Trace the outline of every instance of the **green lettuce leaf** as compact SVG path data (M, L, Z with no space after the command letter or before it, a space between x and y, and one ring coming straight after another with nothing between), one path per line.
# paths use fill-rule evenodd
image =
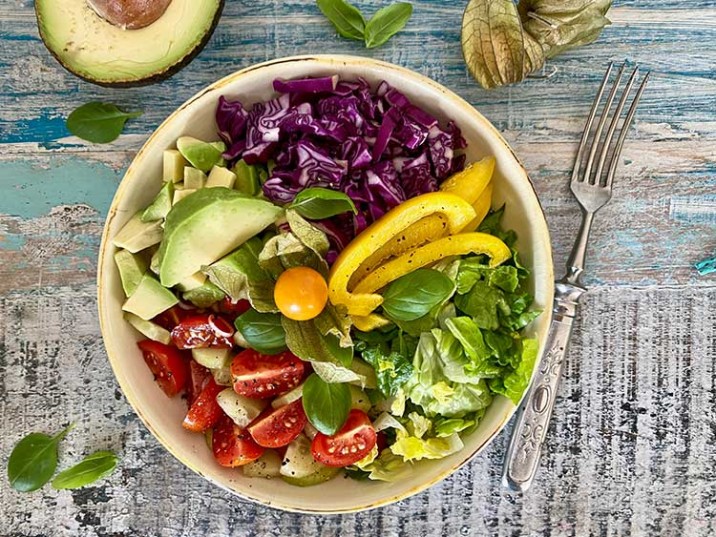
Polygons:
M426 438L421 438L398 431L396 437L396 441L390 446L390 450L396 455L401 456L406 462L425 459L440 459L461 450L464 445L458 434L452 434L446 437L440 438L436 437Z
M475 426L477 422L475 418L455 418L439 419L435 421L434 426L435 436L442 438L465 431Z
M514 370L502 378L496 378L491 380L489 386L492 391L506 396L511 399L515 405L519 404L520 400L529 383L531 376L538 354L539 345L537 339L525 339L521 341L522 347L521 360Z

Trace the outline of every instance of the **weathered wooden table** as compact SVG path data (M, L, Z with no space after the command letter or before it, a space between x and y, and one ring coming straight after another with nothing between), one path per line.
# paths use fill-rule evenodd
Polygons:
M54 431L71 420L78 424L61 451L62 461L70 462L95 449L110 448L122 453L121 469L98 486L75 491L12 492L4 477L0 489L0 535L142 536L149 535L459 536L478 535L625 536L715 536L716 532L716 278L697 276L691 264L716 252L716 4L713 0L623 0L611 11L612 24L597 43L552 61L553 76L490 92L482 91L466 74L458 42L463 1L417 0L408 28L382 48L368 52L357 43L338 39L311 0L278 2L228 0L222 21L206 49L192 64L169 81L142 89L110 90L87 84L62 71L38 39L31 0L5 0L0 7L0 460L4 467L13 443L30 431ZM106 211L123 172L149 133L178 105L211 81L252 63L286 55L329 51L377 57L410 67L445 84L470 101L501 130L528 167L545 208L553 238L556 267L563 265L578 224L578 210L568 191L566 179L587 110L608 60L630 60L653 70L653 77L625 151L612 203L600 213L593 236L588 271L589 290L577 327L543 464L534 488L523 497L502 490L498 481L508 434L501 435L481 456L444 483L399 504L359 515L322 517L288 514L247 503L220 491L183 467L159 446L128 406L110 371L100 337L95 308L95 271L99 238ZM72 108L95 98L146 111L116 144L89 146L68 135L63 122ZM384 2L362 1L371 9Z

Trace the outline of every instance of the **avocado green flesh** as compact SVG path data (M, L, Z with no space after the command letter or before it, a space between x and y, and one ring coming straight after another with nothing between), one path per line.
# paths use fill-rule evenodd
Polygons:
M142 29L128 30L113 25L102 18L83 0L35 0L35 6L40 34L48 49L71 72L90 81L107 85L133 85L169 76L195 55L209 38L221 12L224 0L173 0L158 20Z
M147 269L147 263L140 255L132 253L123 249L119 249L114 255L114 259L119 271L120 278L124 292L127 297L134 293Z
M165 218L172 206L172 202L174 191L174 183L166 182L162 187L152 203L145 209L140 218L142 222L151 222Z
M154 277L147 273L142 278L137 288L134 292L125 302L122 308L125 311L133 314L144 320L150 320L179 302L176 296L169 290L163 287Z
M222 166L225 162L221 154L227 149L223 142L205 142L189 136L182 136L177 141L177 148L183 157L195 168L204 173L208 173L216 165Z
M223 257L274 222L283 210L267 201L247 197L238 192L224 188L200 189L178 202L167 215L164 230L164 236L159 249L160 277L161 283L166 287L171 287Z

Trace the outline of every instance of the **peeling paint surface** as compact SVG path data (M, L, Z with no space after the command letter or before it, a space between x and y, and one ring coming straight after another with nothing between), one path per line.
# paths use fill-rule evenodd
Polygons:
M107 480L83 490L21 494L0 483L0 536L290 536L386 536L710 537L716 534L716 275L698 276L693 262L716 255L716 47L716 4L711 0L615 0L610 25L596 44L570 52L550 62L555 75L485 92L469 78L460 55L459 28L465 1L415 0L413 17L405 30L379 49L368 51L355 42L339 39L311 1L227 2L222 20L205 50L186 68L166 82L144 88L108 89L82 82L60 68L39 41L31 0L12 0L0 4L0 460L4 464L16 441L31 431L53 432L72 420L78 424L60 450L61 468L100 448L121 453L120 468ZM652 78L622 156L613 201L598 214L592 234L587 269L588 294L577 324L541 469L533 489L522 497L500 488L501 461L509 435L500 435L481 456L443 483L399 504L356 515L320 517L289 514L243 502L208 484L172 458L143 427L118 388L110 370L100 336L95 303L96 260L104 218L122 174L152 130L180 104L209 83L242 67L280 56L329 52L369 56L407 66L449 87L479 109L503 133L529 172L548 217L557 271L565 264L580 219L567 182L583 123L607 62L629 60L652 70ZM123 108L145 110L116 142L99 147L70 136L63 121L74 107L90 100L112 101ZM380 4L368 1L359 5L369 13Z

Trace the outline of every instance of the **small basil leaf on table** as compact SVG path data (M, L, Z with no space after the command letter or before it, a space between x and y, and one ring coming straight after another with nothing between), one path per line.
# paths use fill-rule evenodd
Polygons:
M66 122L68 130L73 134L85 140L96 143L107 143L113 141L120 135L127 120L141 116L143 111L129 112L123 112L114 104L98 102L90 102L79 107L70 114Z
M317 5L320 10L333 25L341 36L351 39L363 41L364 37L365 23L365 19L358 9L344 0L317 0Z
M350 411L351 401L350 389L346 384L338 383L327 383L316 374L312 373L304 383L302 399L304 409L309 420L314 427L322 433L329 435L335 434L344 424Z
M79 463L63 471L52 480L52 487L56 489L76 489L92 483L110 474L116 467L119 458L112 452L108 451L98 451L88 456Z
M372 48L380 46L386 42L406 25L412 14L413 9L411 3L399 2L383 8L376 12L366 25L365 30L365 43L367 48Z
M345 193L325 188L317 187L311 187L303 190L299 192L291 203L289 207L305 218L315 220L329 218L347 212L357 213L354 203Z
M39 489L51 479L56 469L57 463L57 447L59 443L74 425L70 424L67 428L53 437L40 433L31 433L18 442L10 455L8 463L8 478L13 489L23 492L29 492Z
M275 354L282 351L286 348L286 336L281 321L281 315L273 313L260 313L255 310L251 309L239 316L235 322L235 326L250 348L265 354Z
M400 321L413 321L429 313L431 309L449 298L455 290L455 285L451 279L442 272L432 269L418 269L397 279L389 285L383 295L383 311L389 318Z

